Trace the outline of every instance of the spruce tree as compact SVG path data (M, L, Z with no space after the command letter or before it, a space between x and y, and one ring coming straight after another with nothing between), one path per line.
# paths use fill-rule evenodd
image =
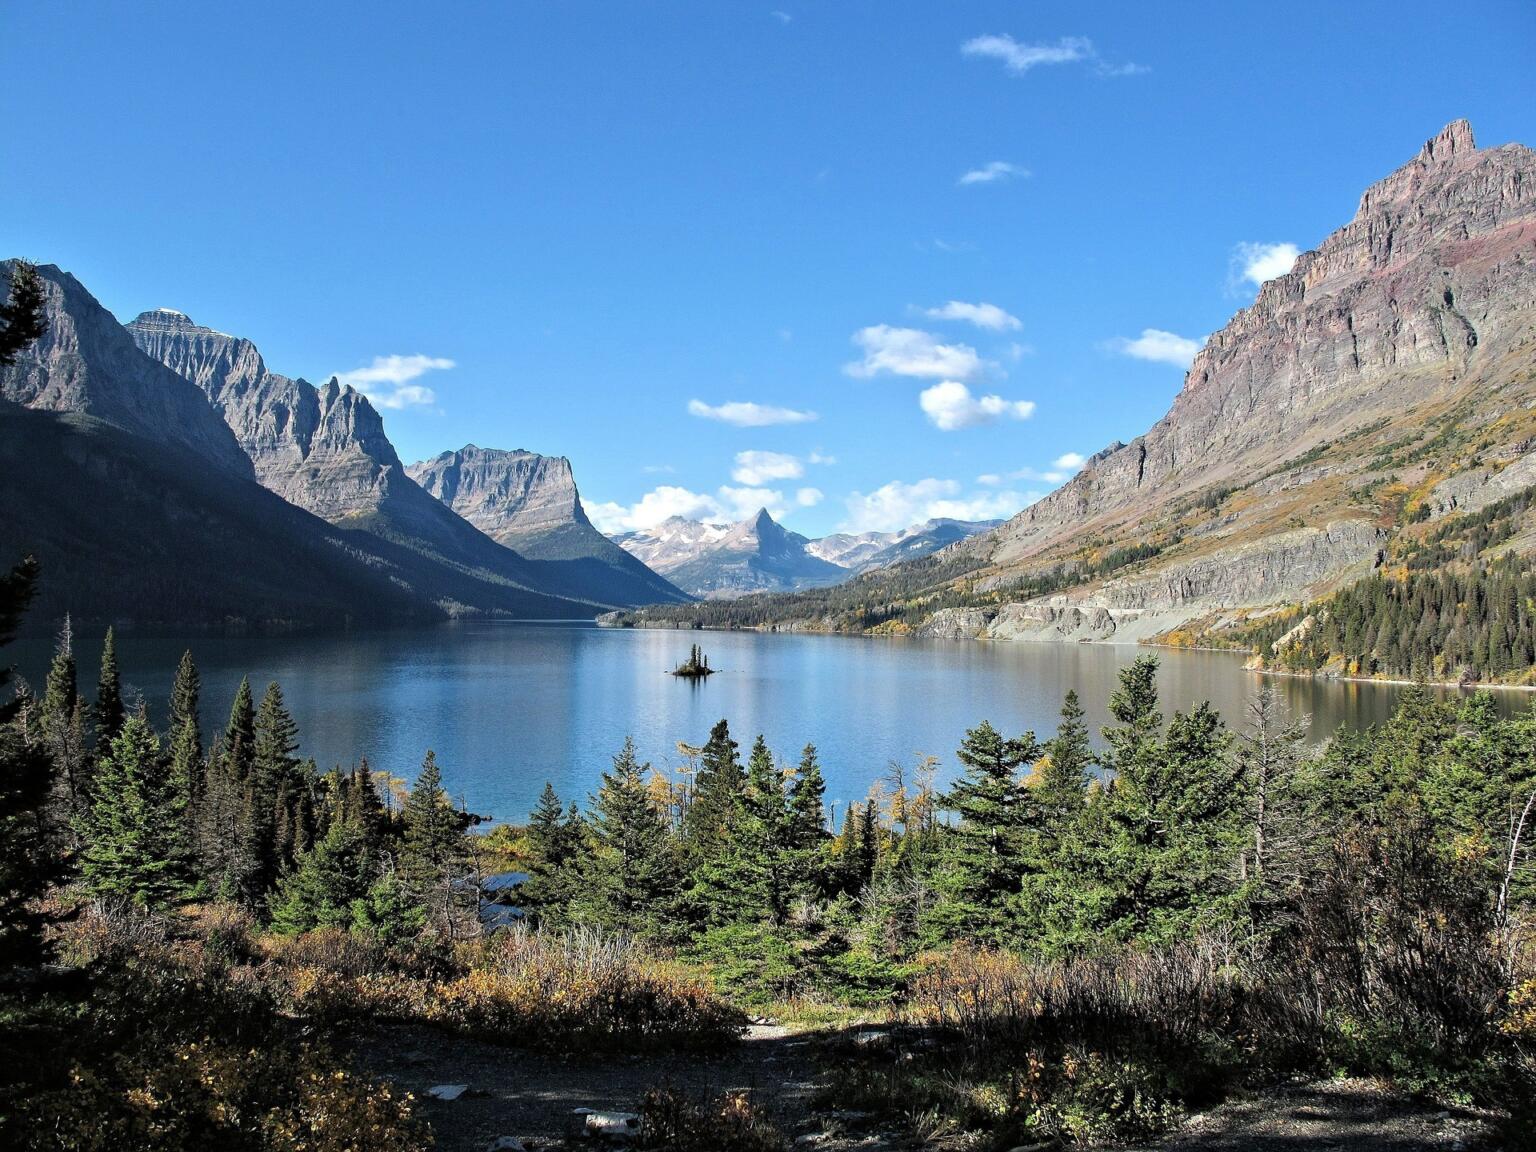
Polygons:
M522 903L544 923L559 924L565 921L572 901L580 894L583 868L585 831L584 822L573 804L568 815L551 782L546 782L528 824L530 878L520 892Z
M686 858L691 868L717 863L729 845L733 826L738 817L746 781L738 753L738 744L731 738L727 721L723 719L715 724L702 751L700 768L696 777L693 795L682 820L682 837Z
M354 920L354 902L365 899L373 884L375 871L366 854L363 833L355 821L335 818L322 839L302 855L294 869L280 880L272 901L272 928L279 933L296 934L317 928L350 926Z
M17 701L0 701L0 972L45 961L50 950L44 936L48 918L39 900L60 876L60 857L51 843L43 817L52 786L52 765L45 744L26 738L17 721ZM38 572L37 563L29 557L0 577L0 648L11 641L33 596ZM0 689L8 683L12 670L0 664Z
M114 630L109 627L105 636L93 715L96 734L96 754L99 759L108 755L113 741L125 723L126 713L122 695L121 678L116 655Z
M92 755L86 744L84 706L79 695L76 663L73 651L72 621L66 616L48 673L40 717L43 743L53 762L56 785L55 814L50 824L72 836L74 824L83 817L89 804Z
M183 849L183 810L171 782L158 738L142 712L127 720L97 767L92 789L92 804L83 825L80 872L83 888L98 899L120 900L146 910L159 910L188 894L191 879Z
M46 333L48 326L45 309L46 301L41 279L34 264L20 259L10 261L9 286L5 303L0 305L0 368L14 364L19 353Z
M473 906L476 894L465 890L467 859L463 841L464 821L452 807L441 782L441 774L433 751L427 750L420 773L408 799L405 812L405 836L401 859L402 880L413 899L427 909L436 925L451 936L455 934L465 905Z
M1060 713L1061 719L1056 733L1044 746L1045 754L1034 781L1034 792L1040 808L1042 830L1052 846L1067 834L1082 809L1090 777L1090 769L1095 762L1082 709L1075 690L1068 690Z
M968 732L957 754L966 772L940 799L940 806L959 817L949 834L945 868L949 900L943 914L955 932L976 939L1003 939L1007 934L1005 909L1020 890L1030 857L1028 834L1039 825L1039 813L1033 797L1020 778L1022 767L1035 759L1040 751L1032 732L1011 740L1003 737L986 721Z
M678 863L665 819L653 804L647 779L650 765L638 763L632 738L627 737L610 770L603 773L600 790L592 800L590 826L593 849L585 870L586 882L580 904L582 918L606 927L656 936L665 928L678 887Z
M267 847L262 839L265 827L256 820L256 794L253 781L255 709L248 679L241 679L221 741L209 756L197 817L197 849L202 868L218 895L256 909L265 893L262 884L262 859Z
M200 720L200 676L189 650L182 655L172 686L168 723L171 781L183 798L190 824L195 824L203 778L203 747Z
M787 809L782 840L786 855L785 868L788 879L788 897L814 898L827 893L828 885L825 851L830 836L826 828L825 783L814 744L806 744L788 792Z

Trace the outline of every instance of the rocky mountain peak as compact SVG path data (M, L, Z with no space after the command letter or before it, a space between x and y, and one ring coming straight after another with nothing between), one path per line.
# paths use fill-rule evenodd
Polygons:
M230 432L195 387L141 351L120 323L70 274L53 265L39 265L48 331L10 367L0 371L0 397L36 409L93 416L155 443L189 449L232 472L249 478L251 466ZM10 263L0 260L0 300L9 294Z
M1420 193L1422 186L1474 161L1478 152L1472 127L1467 119L1458 119L1449 124L1433 137L1426 141L1415 158L1386 177L1369 186L1362 195L1356 215L1358 221L1391 205L1410 201Z

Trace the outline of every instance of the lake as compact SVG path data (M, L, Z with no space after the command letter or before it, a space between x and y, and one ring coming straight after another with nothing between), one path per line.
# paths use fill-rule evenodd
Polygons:
M190 645L202 673L204 731L221 729L240 677L249 674L258 699L267 681L278 680L301 729L304 753L325 769L366 756L374 768L414 779L426 748L435 750L449 789L472 809L503 821L522 821L547 779L565 799L584 799L628 733L644 759L669 768L681 763L676 742L703 743L713 722L725 716L744 753L759 731L780 758L795 760L805 742L817 744L836 811L862 796L893 759L909 764L924 753L941 757L941 780L955 768L954 752L966 729L985 719L1010 736L1031 728L1043 739L1053 732L1062 695L1075 686L1094 732L1108 720L1106 708L1119 669L1147 650L1124 646L877 639L833 636L601 629L589 624L460 623L429 629L319 638L171 640L125 637L118 647L128 697L141 693L159 724L179 654ZM1263 681L1231 653L1161 651L1161 695L1168 712L1209 698L1234 725ZM1365 726L1387 718L1401 687L1278 678L1272 682L1292 709L1309 715L1318 740L1342 725ZM4 653L40 691L51 645L24 640ZM700 641L718 674L695 684L666 675ZM95 637L76 639L82 689L93 693L101 641ZM1505 709L1526 707L1525 694L1503 693Z

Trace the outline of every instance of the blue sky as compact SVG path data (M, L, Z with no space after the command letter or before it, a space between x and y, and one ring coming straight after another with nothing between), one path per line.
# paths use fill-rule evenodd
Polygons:
M1450 8L1430 3L1157 4L895 2L351 4L12 3L0 7L5 132L0 140L0 249L70 269L121 319L160 305L256 340L273 369L315 380L345 372L384 403L388 431L407 461L470 442L570 456L587 503L608 527L642 526L669 512L733 516L766 501L800 532L893 527L930 514L1008 515L1108 441L1136 436L1168 408L1192 347L1253 297L1254 281L1350 218L1363 186L1406 160L1449 119L1470 117L1482 145L1536 141L1536 7L1525 0Z

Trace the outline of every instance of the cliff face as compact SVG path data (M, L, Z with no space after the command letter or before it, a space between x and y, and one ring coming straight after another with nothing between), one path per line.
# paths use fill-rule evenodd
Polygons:
M381 418L366 397L350 387L341 387L334 378L321 388L268 371L256 346L250 341L197 325L181 312L161 309L143 313L126 327L142 351L202 389L211 404L238 439L262 484L287 500L334 522L376 513L393 498L411 500L403 466L385 434Z
M180 312L163 309L142 314L126 327L141 349L180 377L197 385L237 438L263 486L333 524L375 537L416 568L410 584L454 612L489 612L542 617L578 617L637 602L607 596L568 571L526 557L494 541L423 490L407 473L368 397L331 379L323 388L269 371L253 342L195 324Z
M1133 524L1185 493L1226 480L1242 483L1338 434L1457 393L1477 370L1494 365L1499 351L1525 336L1536 297L1536 154L1518 144L1478 151L1468 122L1456 121L1425 144L1414 160L1365 191L1353 220L1297 260L1291 272L1263 285L1253 305L1241 311L1199 351L1171 411L1141 438L1103 452L1066 485L972 546L994 563L1005 566L1047 553L1074 534Z
M518 539L536 539L575 525L595 532L582 508L569 461L563 457L549 457L526 451L487 450L468 444L462 449L411 465L408 472L423 488L496 540L515 546Z
M48 330L42 338L21 354L14 366L0 370L0 396L35 410L84 415L99 419L149 441L188 450L226 472L249 478L253 468L228 428L218 418L194 386L142 353L114 317L71 275L51 264L37 268L43 284ZM0 297L10 295L9 261L0 264Z
M592 525L583 508L570 463L565 457L551 457L520 450L485 449L470 445L409 466L407 472L424 490L493 539L533 559L562 564L572 576L616 603L635 604L686 600L684 592L604 536Z

